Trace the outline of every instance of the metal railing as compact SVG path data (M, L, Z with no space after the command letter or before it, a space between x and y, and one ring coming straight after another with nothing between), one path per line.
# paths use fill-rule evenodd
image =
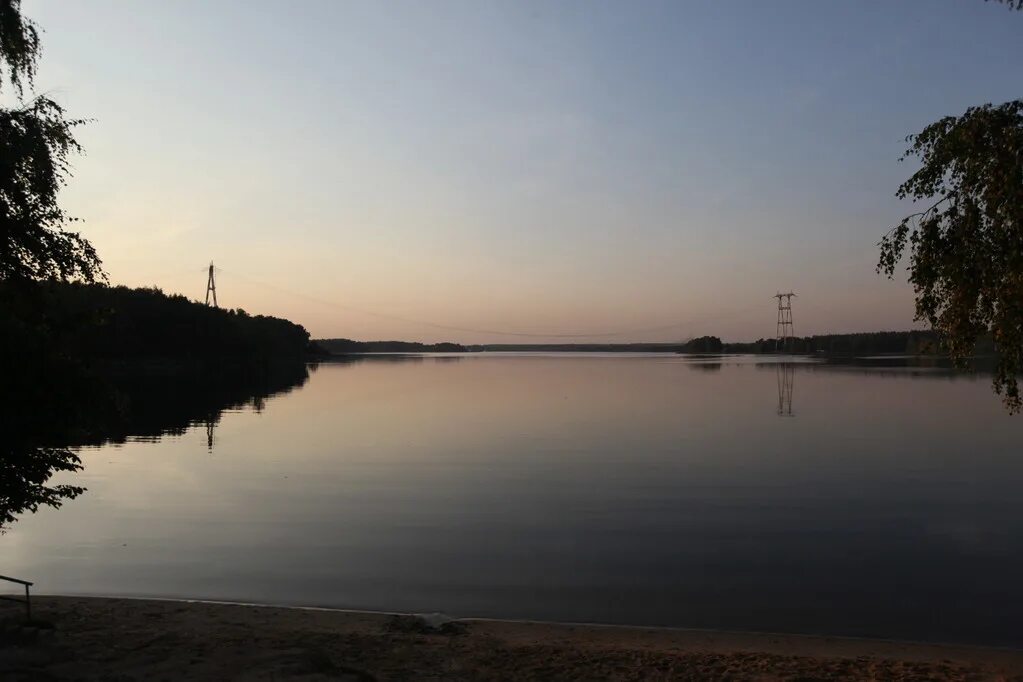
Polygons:
M0 580L2 580L18 584L23 585L25 594L24 599L6 596L0 596L1 600L12 601L25 604L26 610L26 620L31 622L31 611L30 588L34 583L6 576L0 575Z

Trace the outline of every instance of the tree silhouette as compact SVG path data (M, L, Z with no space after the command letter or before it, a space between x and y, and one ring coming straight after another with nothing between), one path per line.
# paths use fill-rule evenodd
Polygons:
M68 448L38 447L16 450L5 444L3 448L12 450L0 458L0 535L16 520L18 515L27 512L34 512L41 506L60 507L64 499L73 499L84 492L84 488L68 484L46 485L50 478L59 471L72 472L81 470L81 462L77 455Z
M1023 368L1023 99L995 106L991 104L969 108L962 116L947 116L906 139L910 144L902 158L917 157L923 166L898 188L897 197L928 202L928 208L904 218L881 239L878 270L891 278L908 244L910 254L909 277L916 294L916 318L929 322L942 336L952 360L961 366L972 353L979 337L990 332L999 355L992 386L1012 414L1023 409L1017 378ZM1023 0L998 0L1012 9L1023 10Z
M1013 413L1023 407L1016 378L1023 366L1023 99L996 106L971 107L962 117L945 117L911 138L912 145L904 155L920 157L922 167L898 189L898 197L930 202L928 208L905 218L882 239L879 270L891 277L908 243L910 252L909 279L915 288L917 318L925 320L941 332L952 360L961 363L973 352L978 337L990 331L999 355L993 386Z
M69 156L82 151L72 132L85 121L65 118L64 109L51 99L40 95L24 102L25 86L32 86L40 50L38 32L33 23L22 16L20 0L0 0L0 90L9 82L21 103L20 107L0 109L0 281L15 279L80 279L92 281L102 277L101 263L91 244L79 234L66 229L74 220L59 207L56 195L70 176Z
M0 108L0 285L6 285L0 299L0 374L3 378L5 396L14 399L5 407L0 434L0 533L19 511L36 509L40 505L59 506L63 499L76 497L83 489L72 485L45 485L57 471L74 472L82 467L77 455L57 441L68 416L87 402L77 380L78 367L62 352L50 319L40 305L38 280L102 279L99 259L89 241L66 228L73 220L57 204L57 194L70 175L69 155L82 151L72 132L83 121L65 118L62 107L47 97L24 98L26 86L32 87L41 47L37 28L21 14L21 0L0 0L0 92L9 87L20 103L16 108Z

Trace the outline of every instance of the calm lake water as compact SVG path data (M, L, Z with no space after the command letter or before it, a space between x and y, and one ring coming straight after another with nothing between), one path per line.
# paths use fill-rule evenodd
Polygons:
M253 408L227 412L212 429L212 449L201 423L176 436L83 449L84 473L60 479L85 485L89 491L61 508L23 516L0 541L0 572L34 579L40 593L184 597L404 611L441 611L454 615L821 633L1023 646L1023 416L1008 417L990 390L989 378L918 368L843 367L735 357L711 360L662 355L474 355L445 357L396 357L319 365L305 385Z

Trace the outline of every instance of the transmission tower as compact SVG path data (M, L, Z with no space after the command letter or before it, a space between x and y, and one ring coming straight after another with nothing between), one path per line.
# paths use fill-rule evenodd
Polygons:
M788 349L790 339L794 337L794 330L792 317L791 298L797 296L791 291L787 293L778 293L774 297L778 299L777 340L777 350L784 351Z
M215 308L219 307L217 301L215 279L214 273L215 269L212 261L209 266L208 275L208 280L206 294L206 305L209 307L212 294L212 304Z

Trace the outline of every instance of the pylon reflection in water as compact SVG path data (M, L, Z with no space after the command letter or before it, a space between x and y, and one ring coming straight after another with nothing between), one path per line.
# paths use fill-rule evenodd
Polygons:
M793 416L792 405L794 382L794 365L791 363L780 363L776 366L778 395L778 403L777 414L780 416Z

